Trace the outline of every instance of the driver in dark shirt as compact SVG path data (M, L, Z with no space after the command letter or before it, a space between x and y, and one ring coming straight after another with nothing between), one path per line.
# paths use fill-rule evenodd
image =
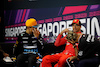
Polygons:
M41 46L42 40L40 33L37 29L38 25L35 19L33 18L31 18L27 20L26 23L25 22L27 28L25 32L24 32L19 35L17 40L16 43L17 49L16 47L15 51L17 58L17 67L24 67L26 59L28 62L28 67L31 67L36 66L36 57L37 57L40 50L41 50Z
M96 38L93 36L89 34L86 34L78 33L76 39L77 40L72 40L74 39L70 40L66 38L70 43L75 44L77 42L79 43L78 47L78 51L77 56L70 57L69 60L70 58L69 62L74 59L78 59L79 60L78 67L97 67L99 65L100 53L100 41ZM99 56L97 58L95 54L98 53ZM77 45L73 45L75 46Z

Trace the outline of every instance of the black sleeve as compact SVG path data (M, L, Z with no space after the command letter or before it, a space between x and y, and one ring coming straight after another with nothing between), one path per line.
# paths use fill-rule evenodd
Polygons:
M22 38L20 34L18 37L17 35L16 45L15 49L14 54L17 56L23 52L23 47L22 42L21 44Z
M43 38L42 38L40 33L38 40L38 47L39 53L43 54L42 53L43 49L44 44L43 46Z
M18 37L17 35L18 40L17 38L18 44L16 45L20 45L22 40L21 33Z
M95 40L93 46L94 44L93 48L94 46L94 50L93 51L100 53L100 42L97 38L93 39Z
M97 53L98 53L100 59L100 41L96 42L98 43L97 49Z
M38 40L41 45L43 45L43 39L40 33Z
M84 35L86 36L82 37L79 43L79 51L78 56L80 59L84 59L94 57L96 52L100 52L99 49L100 51L100 42L97 40L98 39L90 35Z

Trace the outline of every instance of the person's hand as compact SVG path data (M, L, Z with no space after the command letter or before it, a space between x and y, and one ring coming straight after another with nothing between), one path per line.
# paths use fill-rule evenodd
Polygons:
M76 56L73 56L68 58L69 59L69 63L70 62L75 59L77 59L77 57Z
M10 55L4 52L3 54L5 58L6 57Z
M63 32L62 30L60 34L62 35L63 33L68 32L69 32L69 28L64 29Z
M73 57L70 57L68 58L69 60L70 63L73 59Z
M78 60L80 59L76 56L73 56L68 58L69 59L69 63L70 62L76 59Z
M35 27L32 31L33 31L33 35L37 38L39 37L40 33Z

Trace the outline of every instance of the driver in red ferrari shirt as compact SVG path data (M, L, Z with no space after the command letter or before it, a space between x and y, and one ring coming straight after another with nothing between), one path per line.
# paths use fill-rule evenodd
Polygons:
M65 62L66 64L66 59L73 57L71 56L76 56L75 52L76 54L75 50L76 52L75 48L78 49L78 44L79 43L75 43L75 44L77 47L74 48L73 44L72 44L66 40L66 37L67 35L62 38L63 33L68 32L70 31L67 29L65 29L62 31L61 32L58 36L54 44L54 45L58 47L59 46L64 45L66 42L65 50L63 52L56 54L52 55L48 55L44 56L41 64L40 63L40 67L52 67L52 63L55 63L54 67L65 67L66 66ZM81 33L81 21L80 23L79 19L74 19L71 25L72 25L73 31L73 32L77 33Z

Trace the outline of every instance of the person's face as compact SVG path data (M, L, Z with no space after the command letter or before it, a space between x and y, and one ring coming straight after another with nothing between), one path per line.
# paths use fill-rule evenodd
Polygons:
M74 32L80 32L81 26L77 25L78 24L74 24L72 25L73 31Z
M35 28L33 27L27 27L28 32L31 33L33 32L31 31Z

